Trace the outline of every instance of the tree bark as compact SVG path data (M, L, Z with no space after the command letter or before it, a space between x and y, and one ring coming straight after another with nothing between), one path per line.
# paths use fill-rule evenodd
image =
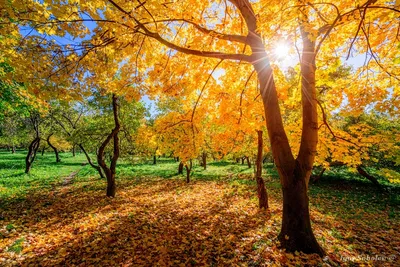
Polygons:
M57 148L51 144L50 139L53 134L52 132L47 138L46 140L48 144L53 150L55 152L56 162L56 163L61 162L60 157L59 159L59 154Z
M75 154L76 144L73 144L72 149L72 153L73 157L77 156Z
M205 171L207 167L207 154L208 153L204 152L202 154L202 165L204 169Z
M184 166L183 162L180 162L178 168L178 174L183 174L183 170Z
M262 177L262 172L263 146L262 131L257 131L258 137L258 150L256 162L256 173L257 189L259 201L259 208L262 209L268 209L268 197L263 178Z
M157 162L156 155L153 155L153 165L156 165Z
M369 174L363 169L361 165L359 165L358 167L357 165L357 170L359 174L371 181L372 183L378 187L382 187L381 186L377 179Z
M15 144L13 142L11 149L12 154L15 154L16 150Z
M30 144L28 148L28 153L25 160L26 165L25 172L27 174L30 172L31 166L34 161L38 149L40 144L40 139L37 135L35 138Z
M304 177L304 170L300 169L300 165L297 165L294 176L290 184L287 184L283 189L283 214L281 231L278 238L282 247L283 247L290 252L301 251L305 253L316 253L320 255L324 255L324 252L318 243L312 231L309 212L309 201L307 193L307 186Z
M118 99L114 93L112 97L113 114L115 126L111 132L103 142L100 147L97 155L97 159L98 163L103 170L106 176L107 180L107 186L106 195L109 197L115 197L116 191L115 177L116 171L116 166L120 151L119 150L119 142L118 133L120 129L120 125L118 115L118 102L117 104ZM108 167L104 159L104 152L106 147L109 143L113 138L113 153L110 165L110 167Z
M192 167L192 161L190 158L189 162L189 166L188 164L185 164L186 172L186 182L189 183L190 181L190 175Z
M292 252L297 251L301 251L305 253L316 253L320 255L324 254L323 250L319 245L312 231L309 211L308 184L311 173L318 141L318 128L317 107L315 83L315 42L309 39L309 34L302 26L300 27L303 43L303 47L301 64L302 103L302 132L299 152L292 172L280 173L281 178L283 181L282 185L283 195L283 211L282 226L280 234L278 238L282 246L288 251ZM281 164L280 160L275 157L278 169Z
M250 159L247 155L245 158L246 158L246 161L249 169L250 168L252 167Z
M243 15L243 11L250 18L245 19L249 27L249 42L253 53L260 60L255 60L253 65L258 75L267 128L273 156L281 182L283 194L283 212L281 232L278 237L283 248L290 252L299 251L306 253L316 253L323 256L324 252L317 242L311 228L307 192L309 179L314 160L318 135L316 91L315 90L315 43L308 39L308 34L302 30L303 50L301 63L302 85L302 96L303 124L301 142L298 157L294 159L283 124L272 69L268 60L261 38L257 32L256 20L253 16L252 6L237 4Z

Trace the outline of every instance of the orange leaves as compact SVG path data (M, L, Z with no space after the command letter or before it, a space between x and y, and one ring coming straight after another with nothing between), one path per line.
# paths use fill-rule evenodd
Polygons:
M280 229L282 207L281 191L277 177L268 177L270 204L270 212L258 211L254 182L249 175L235 173L229 177L222 176L218 181L206 181L196 180L189 185L173 177L131 177L137 172L125 167L120 169L119 197L112 199L104 198L104 181L88 177L77 177L79 182L62 187L40 188L40 192L33 191L24 202L8 202L3 206L0 233L0 265L93 265L144 266L161 264L179 266L201 265L244 266L256 264L263 266L279 266L332 265L371 264L376 262L364 259L366 255L396 255L395 248L400 239L396 234L397 208L384 205L381 193L371 193L371 188L359 188L351 192L345 184L323 185L310 185L312 210L311 215L316 236L326 249L328 257L322 258L315 255L307 255L300 253L289 254L279 248L276 237ZM224 162L229 165L221 171L232 170L237 166ZM176 163L162 167L165 173ZM135 170L139 171L147 166L135 165ZM390 267L395 261L384 261Z

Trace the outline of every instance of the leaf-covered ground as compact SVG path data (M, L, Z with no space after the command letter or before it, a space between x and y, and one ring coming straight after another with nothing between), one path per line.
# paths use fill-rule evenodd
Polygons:
M2 200L0 208L0 266L7 266L170 266L356 266L397 266L400 262L399 209L391 194L375 191L367 184L349 184L333 182L310 186L311 215L315 235L327 253L327 257L321 258L315 255L289 254L280 249L276 239L280 229L282 206L280 186L277 179L272 177L267 178L270 207L268 212L258 210L254 183L244 166L229 164L212 164L206 172L197 167L192 184L185 184L184 177L175 175L176 164L169 162L153 166L144 164L131 167L122 164L119 174L117 197L113 199L104 198L105 181L91 175L90 167L77 165L78 175L67 183L63 183L70 175L56 179L50 187L39 188L35 187L17 201L11 197ZM211 172L216 172L216 179L211 179ZM223 170L220 176L215 169ZM67 167L59 164L60 169ZM151 175L151 168L156 175Z

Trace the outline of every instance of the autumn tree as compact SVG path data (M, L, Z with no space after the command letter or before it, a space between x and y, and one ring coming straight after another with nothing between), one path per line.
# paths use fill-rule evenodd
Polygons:
M235 60L252 64L257 74L264 106L266 123L271 144L272 151L281 180L284 200L282 227L279 239L284 248L290 251L298 250L309 253L323 253L312 232L309 214L307 189L317 147L318 133L317 101L315 84L316 58L323 42L344 17L358 12L363 14L357 31L356 39L360 28L366 33L363 24L368 8L377 1L369 1L352 9L343 11L333 4L334 11L325 9L321 10L310 4L300 1L296 3L298 8L287 7L296 11L290 14L297 25L291 27L299 33L302 44L301 57L302 130L300 147L296 158L291 149L283 124L273 72L261 33L263 29L275 25L268 21L264 24L267 13L264 8L257 17L255 9L261 7L246 0L232 0L229 6L225 1L225 12L229 14L232 9L236 9L247 27L247 34L228 34L217 32L218 28L208 29L203 26L204 20L202 16L206 10L207 3L191 6L184 9L185 13L179 13L181 6L175 6L175 11L169 16L168 5L158 4L146 5L145 12L141 13L142 17L130 13L126 5L109 1L115 8L125 16L130 18L143 35L154 39L166 46L179 52L206 57ZM187 25L183 32L196 37L203 33L200 43L192 44L176 43L161 33L158 26L166 22L174 21ZM229 42L224 51L208 51L201 45L210 41L222 48L224 39ZM226 30L232 30L236 33L243 27L234 28L236 20L222 23ZM326 14L336 12L335 20L329 21L325 19ZM192 15L192 19L185 19L187 13ZM198 18L195 8L202 11ZM370 37L366 36L370 50ZM314 13L321 19L316 21Z
M120 124L118 116L118 98L114 93L112 96L112 105L113 115L115 126L112 130L107 136L105 140L100 145L97 155L97 159L98 163L101 167L106 176L107 180L107 196L111 197L115 197L116 189L115 177L116 171L116 166L120 151L119 150L119 139L118 134L120 130ZM112 139L113 143L113 150L112 155L110 161L110 166L107 166L105 159L104 151Z
M391 107L398 95L398 70L392 60L400 57L398 49L393 49L398 43L396 18L399 12L393 4L378 0L370 0L360 3L345 1L323 3L299 1L260 1L234 0L217 2L199 1L161 2L157 1L131 2L108 0L109 1L75 2L49 5L27 0L24 7L17 3L5 7L4 12L11 21L33 26L41 33L62 35L67 33L74 37L82 37L88 34L89 30L84 23L88 20L96 24L95 34L82 42L83 53L70 52L61 64L69 71L76 69L74 62L82 62L90 52L102 50L119 57L126 57L125 62L135 67L129 71L140 73L138 66L146 61L149 68L148 81L157 76L170 66L169 59L177 59L188 65L174 70L182 75L173 75L176 85L181 78L193 77L188 85L191 90L198 90L197 86L193 87L199 77L192 76L199 70L209 70L218 63L215 59L251 65L256 75L263 105L264 115L272 152L281 181L283 194L283 216L281 232L279 238L281 245L289 251L302 251L308 253L324 254L312 232L309 212L307 188L317 148L318 136L318 106L316 84L319 69L330 64L331 54L340 54L348 57L352 54L362 53L366 55L366 64L358 70L357 76L364 84L337 89L338 95L346 94L348 102L353 106L375 100L387 98L391 88L395 88L391 97L392 101L382 102L381 108L395 112ZM272 48L281 39L285 39L297 48L300 59L300 70L301 124L299 148L291 146L283 121L279 96L284 89L280 85L276 69L272 65ZM92 59L87 61L88 66L100 73L106 73ZM19 29L12 24L9 31L15 34ZM56 45L48 43L46 48L56 50ZM41 38L28 38L31 45ZM180 92L179 88L172 86L170 92ZM17 56L15 62L24 62L23 57ZM47 94L37 87L33 87L43 95ZM13 50L5 50L11 58ZM76 71L81 78L85 72ZM186 117L192 124L195 120ZM119 64L112 64L116 70ZM233 73L224 73L232 77ZM376 87L372 81L380 84ZM228 88L230 84L222 84Z

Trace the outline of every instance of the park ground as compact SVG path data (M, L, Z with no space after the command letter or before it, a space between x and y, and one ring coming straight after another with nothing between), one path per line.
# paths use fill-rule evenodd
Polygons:
M207 170L195 165L191 183L186 184L184 175L177 175L178 164L173 159L161 158L155 166L151 161L134 163L120 160L117 172L117 195L114 199L105 197L106 181L97 177L95 171L85 164L84 156L79 154L75 157L68 153L61 153L62 163L55 163L53 154L38 155L30 175L24 174L24 151L13 154L4 151L0 153L0 266L212 266L400 266L400 212L399 187L386 185L381 191L367 181L343 169L328 172L317 184L311 184L309 190L311 215L314 232L320 244L326 250L326 257L321 258L316 255L290 254L281 249L276 239L280 229L282 209L282 198L279 179L271 163L266 164L264 175L268 192L270 207L268 211L260 211L257 206L256 184L252 177L253 170L244 165L226 161L209 162Z

